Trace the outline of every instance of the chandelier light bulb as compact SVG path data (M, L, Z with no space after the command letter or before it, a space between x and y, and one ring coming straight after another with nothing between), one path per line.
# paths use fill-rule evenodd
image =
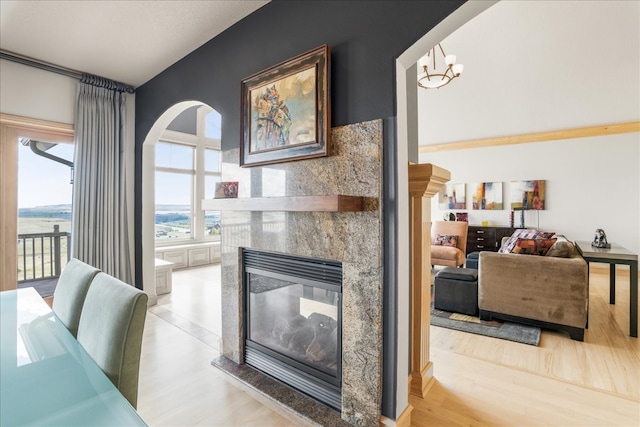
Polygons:
M452 71L455 77L457 77L461 75L463 71L464 67L463 64L456 64L452 66Z
M445 58L445 62L448 66L453 65L456 63L456 55L447 55Z
M419 66L422 68L428 67L428 66L430 59L429 55L428 54L419 59Z

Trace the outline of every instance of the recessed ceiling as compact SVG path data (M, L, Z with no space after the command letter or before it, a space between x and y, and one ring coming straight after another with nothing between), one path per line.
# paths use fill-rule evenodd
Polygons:
M137 87L148 81L162 71L254 11L266 4L269 0L212 1L17 1L1 0L0 5L0 49L63 67L108 78Z

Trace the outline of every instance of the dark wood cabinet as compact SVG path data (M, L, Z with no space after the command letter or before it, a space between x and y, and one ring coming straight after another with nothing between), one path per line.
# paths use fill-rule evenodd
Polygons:
M477 251L488 251L497 252L501 245L502 238L507 237L512 235L516 228L506 227L493 227L469 226L468 230L466 254Z

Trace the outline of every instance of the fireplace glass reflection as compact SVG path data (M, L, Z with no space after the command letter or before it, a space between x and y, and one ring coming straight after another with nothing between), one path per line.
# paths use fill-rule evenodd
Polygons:
M246 327L245 354L246 363L335 408L339 408L341 404L341 357L342 319L341 296L342 267L340 262L313 259L277 254L245 250L243 256L245 279L245 323Z
M333 291L283 280L252 274L250 278L251 309L250 318L249 339L281 354L332 376L337 376L338 320L338 308L339 294Z

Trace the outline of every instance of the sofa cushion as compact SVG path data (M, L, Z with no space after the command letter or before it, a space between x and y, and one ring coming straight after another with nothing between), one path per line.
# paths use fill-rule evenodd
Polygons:
M438 246L458 247L457 246L459 236L455 235L441 234L437 234L432 244Z
M441 246L431 246L431 258L434 259L446 260L455 261L457 265L464 263L464 254L460 249L451 247ZM457 262L459 260L462 262Z

